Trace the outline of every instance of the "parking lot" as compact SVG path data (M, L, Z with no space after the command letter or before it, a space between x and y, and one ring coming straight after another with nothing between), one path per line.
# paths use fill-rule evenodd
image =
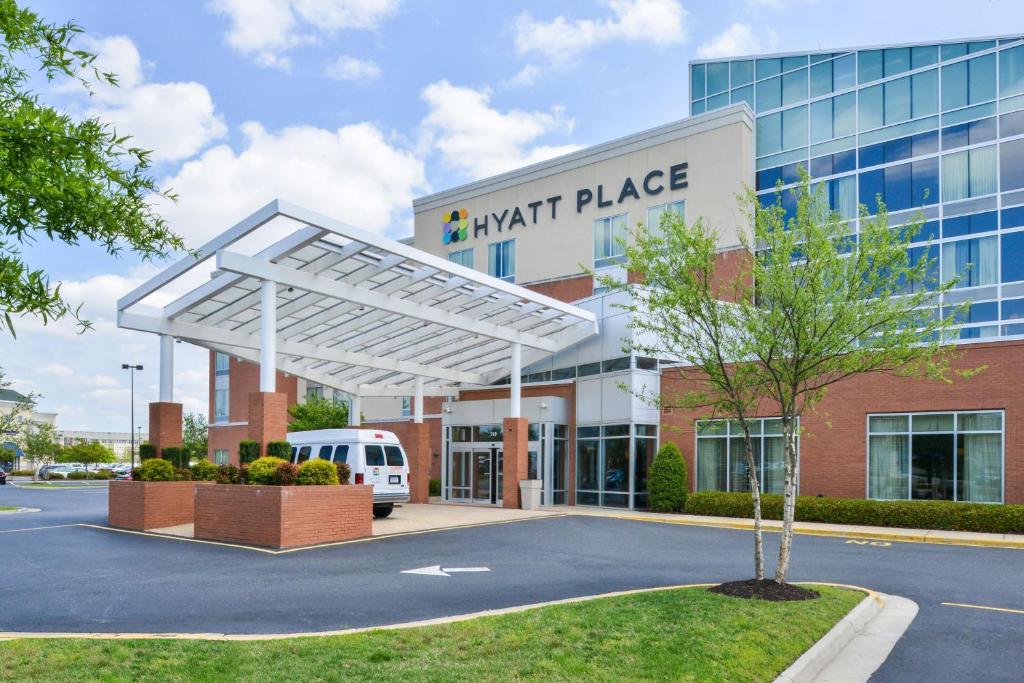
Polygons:
M278 554L105 530L106 491L101 489L33 490L10 487L0 488L0 505L39 507L41 512L0 516L0 534L6 577L0 589L0 631L138 633L304 633L403 622L632 588L746 578L750 575L751 547L749 532L571 515L539 517L513 522L384 537L364 542ZM1024 612L984 609L1024 610L1020 580L1024 567L1023 551L900 543L874 545L853 539L797 537L791 579L847 583L908 597L919 603L920 613L875 679L962 680L985 672L985 680L1018 680L1024 661ZM775 553L776 536L767 535L768 553Z

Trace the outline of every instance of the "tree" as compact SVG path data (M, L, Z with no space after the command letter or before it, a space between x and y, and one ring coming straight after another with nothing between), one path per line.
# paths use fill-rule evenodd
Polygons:
M0 332L15 333L13 315L37 316L45 323L71 314L85 330L90 324L79 316L79 309L63 298L59 285L52 285L46 272L26 264L19 247L42 238L77 246L83 239L102 245L110 255L117 255L126 247L145 258L163 257L185 244L151 208L153 196L174 197L160 190L148 173L150 165L149 151L132 146L109 125L94 117L78 120L45 104L28 88L31 77L26 65L33 63L48 81L65 77L91 93L91 81L116 87L116 75L99 71L93 65L96 55L73 46L74 39L83 29L74 23L50 24L12 0L0 0L0 138Z
M348 406L344 402L312 396L307 399L305 403L298 403L288 408L289 415L293 418L287 429L294 432L322 429L343 428L348 426Z
M686 465L678 446L672 442L666 442L658 451L650 469L648 477L649 505L652 510L659 512L679 512L683 510L687 496L687 476Z
M183 426L183 447L187 454L189 459L194 458L205 459L208 452L208 425L206 417L200 413L190 413L185 415Z
M60 453L60 462L83 463L87 469L90 464L110 463L115 461L115 454L111 449L102 444L93 442L82 442L66 448Z
M708 417L727 416L738 421L744 436L744 451L754 510L754 578L764 578L763 543L760 489L749 420L755 413L763 391L761 374L751 365L733 362L748 355L749 340L743 335L743 308L735 303L754 299L749 260L740 258L738 268L722 267L717 236L699 220L689 224L675 212L664 212L658 231L640 224L625 247L625 268L638 276L625 283L610 277L599 278L602 285L629 293L628 303L621 306L629 312L633 331L631 350L641 356L678 359L682 364L678 369L683 386L690 388L685 393L641 392L640 398L656 406L706 411Z
M62 448L58 441L58 434L54 426L48 423L30 423L23 431L22 440L24 452L35 462L45 464L58 456L61 452Z

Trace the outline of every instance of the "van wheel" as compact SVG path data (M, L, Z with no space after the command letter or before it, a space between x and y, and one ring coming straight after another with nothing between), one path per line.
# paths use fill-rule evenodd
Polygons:
M393 504L386 505L374 506L373 513L375 518L387 518L392 512L394 507Z

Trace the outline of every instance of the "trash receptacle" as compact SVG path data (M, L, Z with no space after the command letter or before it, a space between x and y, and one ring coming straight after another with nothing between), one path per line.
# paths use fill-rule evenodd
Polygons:
M539 508L541 504L542 480L535 479L520 480L521 508L525 510L535 510Z

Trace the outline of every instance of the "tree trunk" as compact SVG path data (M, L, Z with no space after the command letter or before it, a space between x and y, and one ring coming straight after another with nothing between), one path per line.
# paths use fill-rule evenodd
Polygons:
M754 531L754 544L755 578L760 581L764 579L764 564L762 518L761 506L760 487L756 464L754 460L752 442L748 429L744 426L744 439L746 458L748 466L748 478L750 482L753 507Z
M797 475L796 432L793 418L784 416L782 420L784 440L784 499L782 531L778 562L776 568L774 580L778 583L784 583L789 568L793 535L793 524L795 512L796 487Z

